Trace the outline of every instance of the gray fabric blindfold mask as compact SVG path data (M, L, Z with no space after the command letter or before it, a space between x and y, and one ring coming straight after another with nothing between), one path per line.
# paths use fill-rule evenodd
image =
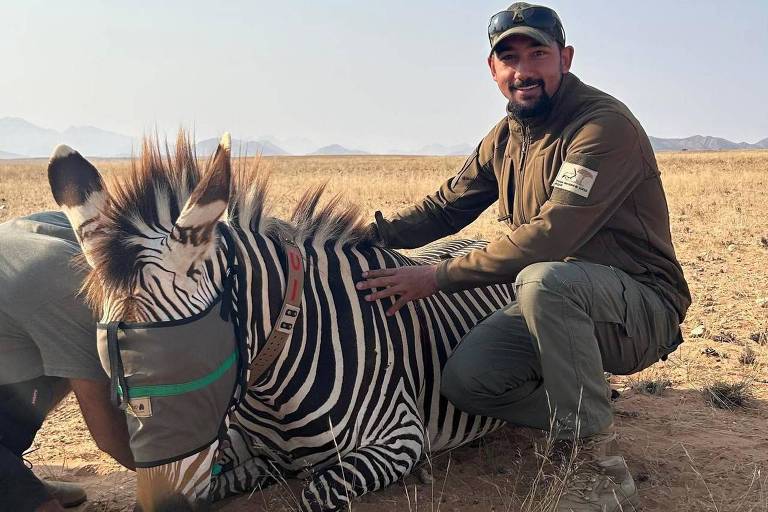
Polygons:
M137 467L146 468L169 463L199 452L211 445L221 433L228 409L237 403L234 399L236 387L243 384L243 349L228 318L228 309L231 299L227 289L223 295L223 304L218 299L206 310L192 317L175 321L136 323L111 322L97 325L99 355L103 366L110 376L114 402L126 410L131 446Z

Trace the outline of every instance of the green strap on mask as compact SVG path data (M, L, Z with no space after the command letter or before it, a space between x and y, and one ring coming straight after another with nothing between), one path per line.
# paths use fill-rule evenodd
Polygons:
M228 358L224 360L220 366L208 374L202 377L189 382L178 384L171 384L140 386L130 387L128 391L128 398L131 399L142 397L162 397L178 395L187 393L201 389L211 384L223 376L232 365L237 361L239 351L235 350ZM120 396L123 396L123 391L119 385L116 390Z

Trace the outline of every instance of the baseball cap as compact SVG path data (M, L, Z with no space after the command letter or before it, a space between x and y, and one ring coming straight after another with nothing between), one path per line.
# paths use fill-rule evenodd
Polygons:
M565 45L565 33L560 19L555 11L545 6L534 5L523 2L516 2L506 9L494 15L489 19L488 34L492 52L503 39L513 35L522 35L530 37L542 44L549 45L555 42Z

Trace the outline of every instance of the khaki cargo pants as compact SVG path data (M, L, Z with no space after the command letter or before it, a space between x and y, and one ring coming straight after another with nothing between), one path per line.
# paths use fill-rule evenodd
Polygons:
M649 366L674 349L682 341L677 314L671 306L650 288L636 281L620 269L591 263L570 261L536 263L521 271L515 282L516 301L486 318L468 333L449 359L443 372L441 393L460 409L470 413L497 417L511 423L547 430L553 428L558 438L584 437L602 431L612 423L613 417L604 371L624 375L635 373Z

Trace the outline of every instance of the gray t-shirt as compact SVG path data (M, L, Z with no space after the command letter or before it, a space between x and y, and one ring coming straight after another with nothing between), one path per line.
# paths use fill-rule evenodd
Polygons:
M74 233L64 214L57 212L44 212L0 223L0 385L32 379L43 375L67 378L106 379L106 375L101 366L96 347L95 319L78 293L85 273L72 265L72 258L81 252Z

